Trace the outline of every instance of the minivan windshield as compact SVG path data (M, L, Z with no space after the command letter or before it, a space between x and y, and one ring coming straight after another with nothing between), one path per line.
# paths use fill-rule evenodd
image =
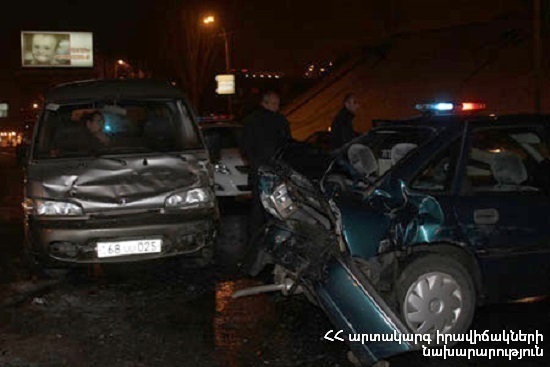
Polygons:
M197 130L185 105L179 101L160 101L128 100L126 101L107 101L88 103L60 105L48 104L40 120L33 154L35 159L45 159L79 157L93 157L97 156L155 152L174 152L203 148Z

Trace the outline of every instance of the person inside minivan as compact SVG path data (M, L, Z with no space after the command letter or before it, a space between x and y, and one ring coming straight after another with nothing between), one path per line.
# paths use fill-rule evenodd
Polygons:
M96 150L109 145L111 139L105 134L104 130L105 120L102 113L98 111L89 113L85 114L82 118L83 123L84 123L88 131L88 143L92 150Z

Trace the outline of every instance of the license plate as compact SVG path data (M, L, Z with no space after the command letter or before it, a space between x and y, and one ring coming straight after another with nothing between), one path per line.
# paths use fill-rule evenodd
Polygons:
M121 256L137 254L157 253L161 253L162 239L145 239L143 240L113 241L114 242L97 242L97 256L100 258Z

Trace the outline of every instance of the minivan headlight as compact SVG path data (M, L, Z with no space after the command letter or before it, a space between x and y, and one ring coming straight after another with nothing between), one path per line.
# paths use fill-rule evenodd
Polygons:
M173 194L166 198L165 203L165 208L178 208L201 207L214 207L214 196L209 188L196 188L194 189L180 192Z
M83 211L81 207L75 204L67 202L44 200L39 200L35 199L32 200L33 214L40 216L78 216L83 215Z

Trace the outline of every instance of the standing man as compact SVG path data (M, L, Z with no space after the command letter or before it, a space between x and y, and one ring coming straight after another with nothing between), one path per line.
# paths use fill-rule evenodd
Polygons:
M333 150L338 149L354 138L356 134L353 129L353 120L359 105L354 94L351 93L346 95L343 101L343 106L334 119L331 126L331 144Z
M291 138L289 125L285 117L278 113L280 106L280 99L278 94L270 90L262 95L259 108L246 117L243 122L244 126L242 140L242 150L249 162L250 166L248 181L252 188L252 197L250 217L248 223L248 250L253 250L255 246L255 241L265 221L265 215L263 207L261 203L258 187L258 168L265 164L269 164L270 161L280 149L284 147Z
M250 177L254 178L257 170L260 166L267 163L274 157L275 153L287 143L291 137L289 125L285 117L278 113L280 106L280 99L277 93L269 90L262 95L259 108L256 109L243 120L244 127L243 132L243 142L242 146L244 153L252 167Z

